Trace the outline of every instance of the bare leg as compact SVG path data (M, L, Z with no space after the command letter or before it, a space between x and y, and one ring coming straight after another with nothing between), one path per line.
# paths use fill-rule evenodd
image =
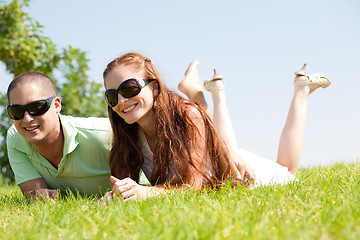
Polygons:
M278 152L277 163L286 167L290 170L288 171L295 176L297 169L301 153L306 119L307 102L309 94L321 86L315 84L313 85L294 85L294 93L292 101L290 107L285 125L281 135L280 140ZM295 79L296 82L304 82L308 81L308 78L304 76L296 76ZM297 72L305 72L305 64L304 67Z
M208 90L212 93L214 108L213 120L215 127L219 134L228 146L235 149L237 146L236 138L234 132L226 103L225 93L223 85L222 77L217 77L218 80L212 81L208 84L214 87ZM202 105L209 110L203 93L202 86L198 72L199 65L199 61L194 61L190 63L190 64L186 72L185 71L185 76L178 86L178 89L186 95L190 100L194 102ZM219 76L215 73L214 77Z
M185 76L178 86L178 89L187 96L190 100L203 106L208 110L208 106L205 99L203 92L202 86L198 72L199 65L200 65L199 61L195 60L190 63L190 64L188 68L185 73Z
M232 126L228 109L226 105L226 101L222 77L216 74L216 70L215 72L214 76L211 80L207 80L206 89L211 92L214 106L214 113L213 117L215 128L228 147L230 156L233 161L235 169L235 173L234 175L237 180L242 180L246 187L250 182L244 183L244 176L248 178L252 182L256 181L254 172L243 160L236 150L237 146L236 139ZM207 107L209 115L211 115L206 103L203 92L201 83L198 72L199 62L194 60L190 65L185 74L185 78L180 83L178 87L179 90L188 96L189 100Z
M226 102L226 98L224 88L219 88L221 89L217 89L211 90L214 107L213 119L215 127L220 135L229 147L236 149L237 147L237 143L234 130L232 124ZM220 84L218 83L220 82L216 81L212 83L215 84Z

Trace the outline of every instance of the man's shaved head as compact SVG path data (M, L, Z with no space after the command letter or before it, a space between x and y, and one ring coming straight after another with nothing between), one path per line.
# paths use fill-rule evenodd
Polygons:
M56 96L56 90L54 85L51 79L47 76L41 73L37 72L26 72L14 78L10 84L7 91L7 96L9 104L10 104L10 93L13 89L22 85L29 84L33 84L35 85L43 91L48 93L53 96Z

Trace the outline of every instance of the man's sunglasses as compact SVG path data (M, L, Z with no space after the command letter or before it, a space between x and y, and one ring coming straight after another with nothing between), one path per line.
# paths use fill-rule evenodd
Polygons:
M49 109L51 105L52 101L55 96L49 98L36 101L30 103L25 105L8 105L7 108L7 112L10 118L15 120L19 120L23 118L26 110L31 116L39 116L47 112Z
M135 96L139 94L142 88L151 82L156 79L133 79L133 78L127 80L120 84L120 86L116 89L109 89L105 91L105 97L107 102L110 107L115 107L118 103L118 93L120 93L123 97L128 98L134 97Z

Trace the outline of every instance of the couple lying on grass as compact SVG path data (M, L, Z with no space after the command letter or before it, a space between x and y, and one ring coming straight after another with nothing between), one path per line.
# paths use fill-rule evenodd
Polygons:
M190 100L187 100L166 88L151 60L137 53L128 53L110 62L104 72L105 97L108 104L108 114L112 130L112 146L109 154L112 188L100 201L120 197L127 201L151 197L166 193L168 188L185 189L192 188L196 190L206 187L214 188L230 180L234 185L241 184L245 185L254 184L285 183L295 178L303 140L308 95L320 87L324 88L330 85L330 80L321 74L305 74L305 66L295 73L294 94L284 128L280 139L277 162L262 158L243 149L238 149L225 101L223 77L215 73L213 78L205 81L205 89L211 92L214 104L214 113L211 115L207 107L198 73L199 62L195 61L191 63L178 87ZM68 188L86 193L104 192L109 186L107 167L103 159L107 149L106 143L110 138L106 138L106 123L91 123L84 127L82 121L59 114L61 105L50 79L31 73L32 77L20 76L14 79L8 90L8 112L15 126L9 129L7 140L10 163L14 171L17 183L24 194L32 197L43 196L56 197L56 189ZM22 149L14 142L21 136L30 145ZM31 176L23 177L28 167L33 172ZM150 184L146 185L140 184L145 175ZM54 116L51 121L46 120L49 114ZM75 134L73 143L68 139ZM73 134L67 128L71 128L77 133Z

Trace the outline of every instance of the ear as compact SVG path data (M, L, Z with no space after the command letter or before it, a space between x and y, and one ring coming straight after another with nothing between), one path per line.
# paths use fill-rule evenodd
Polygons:
M54 100L54 104L56 113L59 113L61 110L61 99L59 97L55 97Z
M157 97L157 96L159 93L159 86L158 82L154 81L153 82L153 96L156 97Z

